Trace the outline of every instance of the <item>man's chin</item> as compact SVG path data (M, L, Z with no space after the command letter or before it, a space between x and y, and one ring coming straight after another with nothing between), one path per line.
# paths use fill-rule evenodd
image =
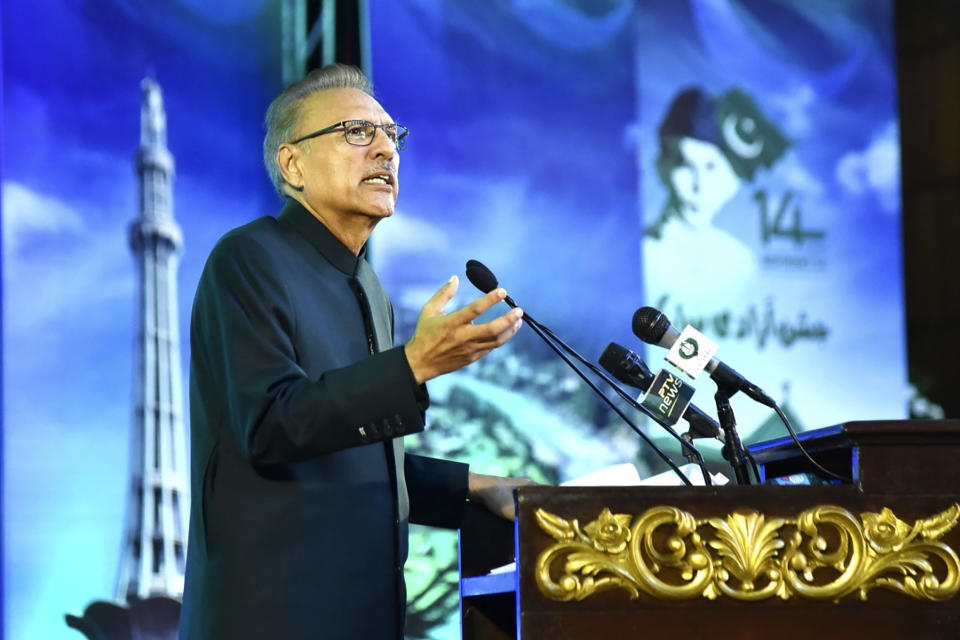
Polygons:
M390 206L391 207L369 207L364 213L370 218L379 220L391 217L394 212L394 207Z
M395 201L391 198L370 203L368 210L371 216L382 218L386 218L393 215L395 208Z

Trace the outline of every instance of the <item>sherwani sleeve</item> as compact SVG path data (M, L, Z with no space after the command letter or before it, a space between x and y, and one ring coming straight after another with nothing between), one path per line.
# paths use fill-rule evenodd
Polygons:
M416 398L416 389L402 347L389 349L342 367L329 369L311 378L298 363L296 335L301 331L342 333L358 331L356 327L346 326L335 308L313 326L300 326L291 298L298 293L274 262L280 258L249 236L228 236L215 247L203 272L194 304L191 332L192 356L203 379L199 384L212 386L212 397L220 394L222 401L203 409L221 414L206 416L213 422L226 423L242 453L255 465L282 464L301 461L330 452L421 431L425 425Z
M454 529L459 528L464 512L468 491L468 474L469 468L467 464L406 453L404 467L410 502L410 523Z

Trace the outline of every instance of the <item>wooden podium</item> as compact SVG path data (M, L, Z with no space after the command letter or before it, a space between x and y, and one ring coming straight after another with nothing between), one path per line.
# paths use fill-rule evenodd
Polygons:
M851 478L852 483L831 484L817 475L789 438L750 446L766 483L757 486L588 488L524 487L517 491L518 518L514 526L477 508L470 508L460 533L461 611L463 639L583 640L641 638L725 639L904 638L927 640L960 638L960 560L960 420L853 422L800 434L805 447L822 465ZM786 487L775 482L800 474L818 484ZM488 571L517 557L518 570L491 575Z

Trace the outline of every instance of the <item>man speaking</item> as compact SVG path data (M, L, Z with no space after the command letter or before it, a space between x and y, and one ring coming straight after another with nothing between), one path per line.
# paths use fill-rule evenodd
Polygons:
M334 64L313 72L278 96L267 110L264 160L272 181L287 203L277 217L264 217L227 233L215 246L201 276L192 312L190 401L192 503L181 633L185 640L247 639L402 639L406 591L403 578L408 522L456 528L468 496L507 518L513 516L512 488L524 481L470 473L463 464L404 454L402 436L423 430L428 397L424 382L469 364L510 339L520 329L522 312L514 309L483 325L471 322L507 295L501 288L448 315L443 310L458 288L454 276L425 304L409 343L394 348L391 304L365 257L365 244L378 222L392 215L399 188L398 166L408 134L374 99L369 81L355 68Z

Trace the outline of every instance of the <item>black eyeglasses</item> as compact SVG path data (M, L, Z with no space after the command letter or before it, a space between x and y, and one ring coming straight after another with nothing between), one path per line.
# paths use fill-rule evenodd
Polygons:
M387 137L391 140L398 151L404 150L409 132L408 128L395 123L385 124L375 124L362 120L343 121L301 137L291 142L291 144L296 144L311 138L342 130L347 143L356 146L367 146L371 145L378 129L382 130Z

